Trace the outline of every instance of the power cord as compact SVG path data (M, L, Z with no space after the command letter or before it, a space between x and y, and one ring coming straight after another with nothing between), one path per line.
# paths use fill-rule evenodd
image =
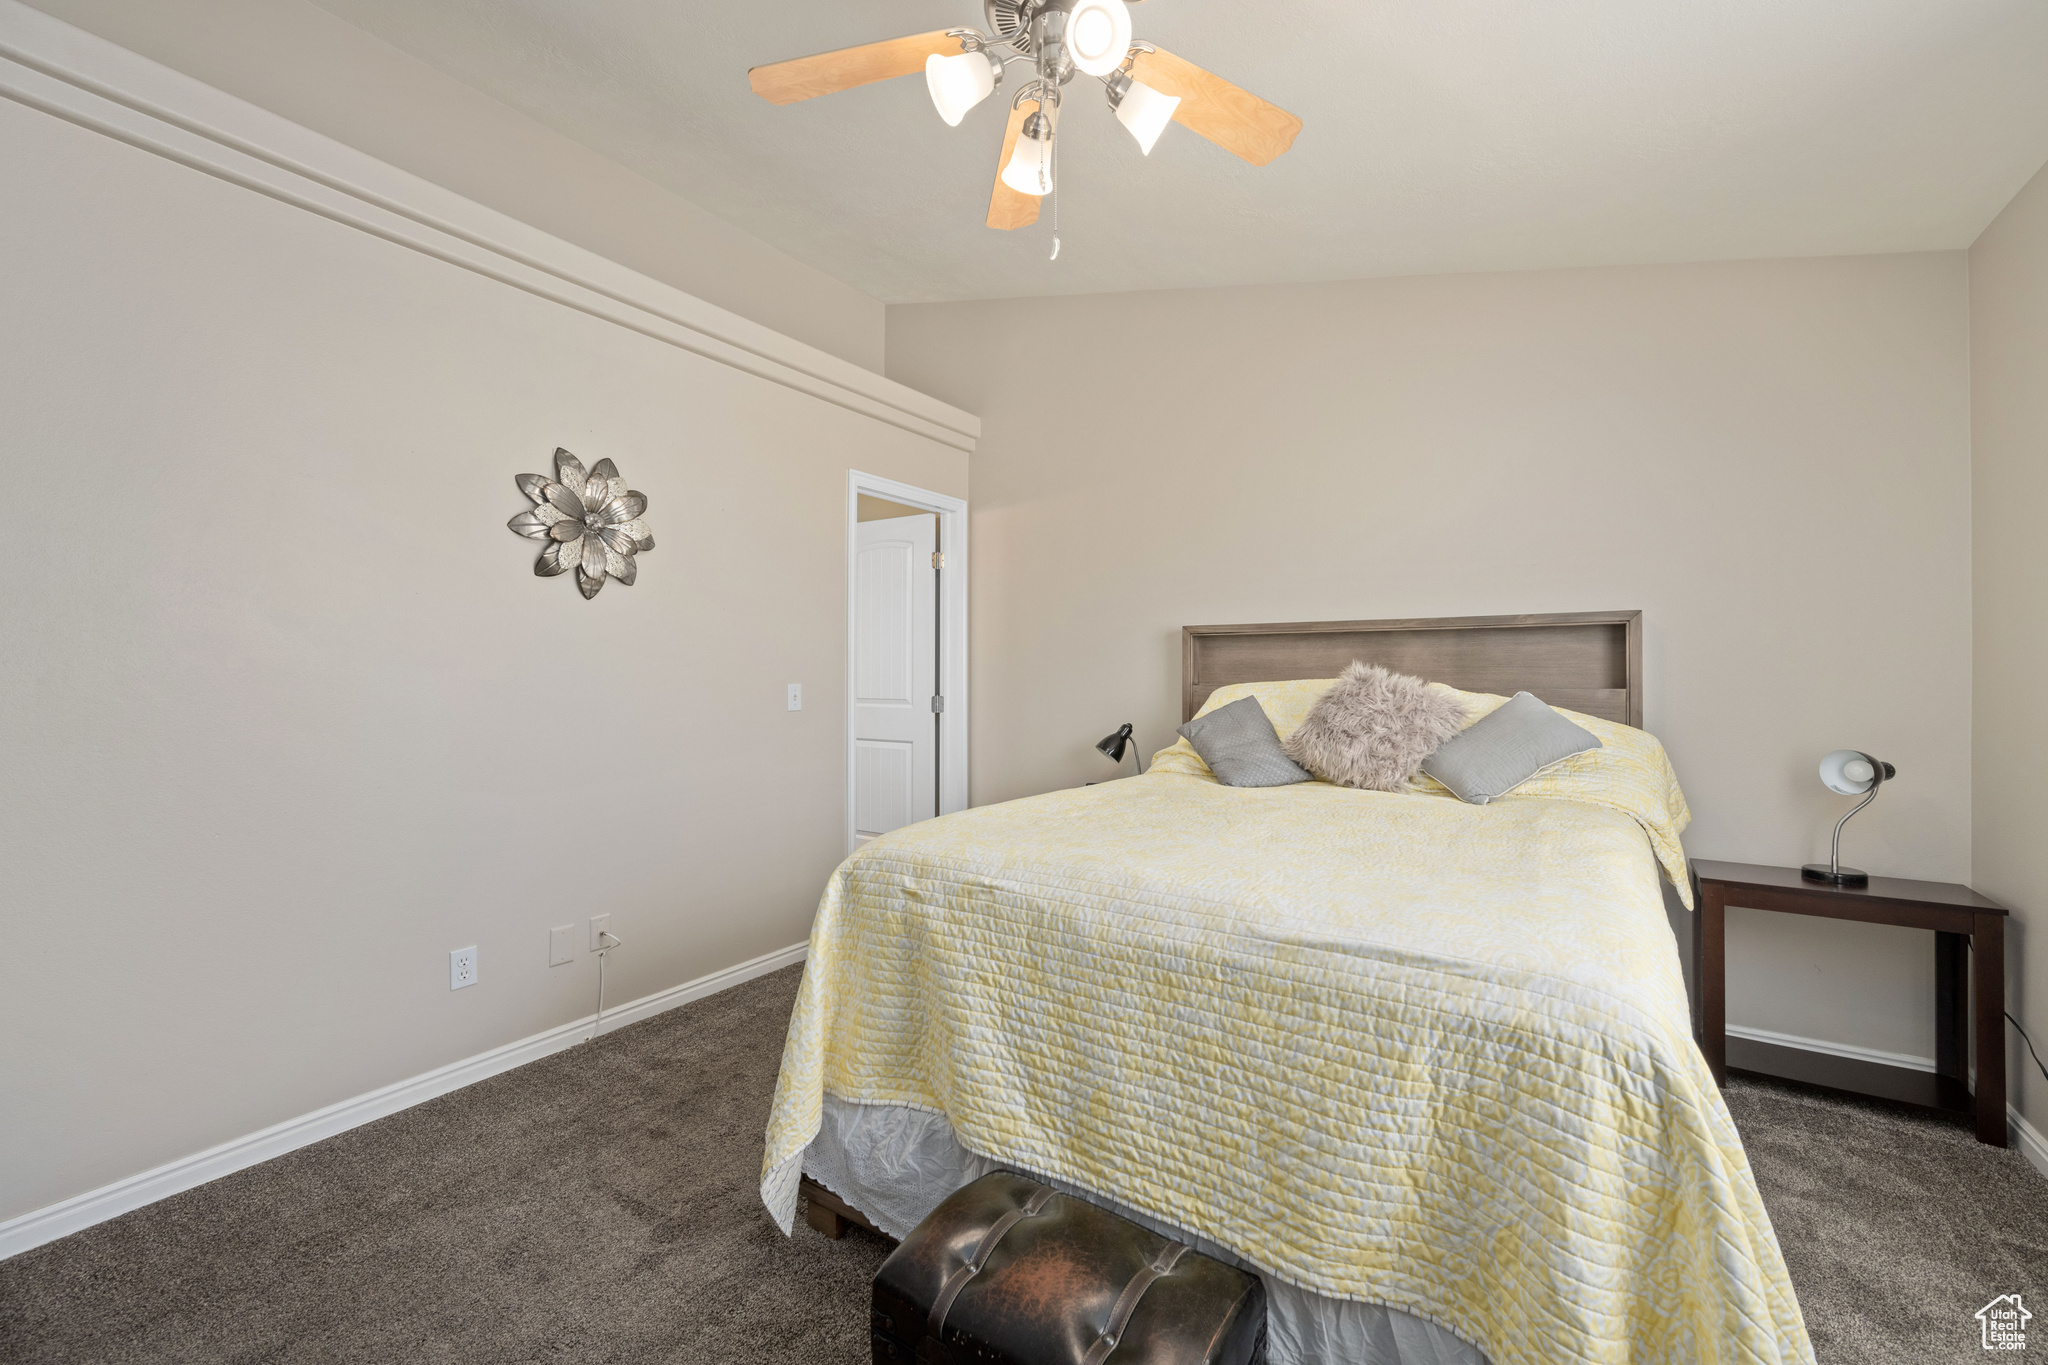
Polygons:
M586 1042L595 1040L601 1028L605 989L605 959L610 949L623 945L623 940L612 934L607 930L602 930L599 936L599 974L597 1008L592 1030Z
M2041 1057L2035 1049L2030 1037L2020 1023L2010 1012L2006 1012L2004 1017L2015 1029L2026 1043L2029 1052L2045 1079L2048 1079L2048 1064L2043 1064Z
M2017 1019L2008 1011L2004 1011L2004 1018L2019 1034L2027 1046L2029 1053L2044 1077L2048 1080L2048 1065L2044 1065L2027 1032ZM1975 941L1973 936L1969 941L1969 948L1974 955Z

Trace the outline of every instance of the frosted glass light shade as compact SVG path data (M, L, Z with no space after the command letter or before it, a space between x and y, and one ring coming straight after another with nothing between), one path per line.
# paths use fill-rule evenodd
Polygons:
M1116 108L1116 116L1138 142L1144 155L1148 155L1181 102L1180 98L1166 95L1136 80L1131 80Z
M1040 197L1049 192L1052 186L1052 141L1050 137L1041 140L1020 134L1010 159L1001 176L1004 183L1017 192Z
M1064 33L1064 44L1075 67L1087 75L1104 77L1121 65L1127 55L1132 33L1131 19L1124 0L1080 0L1067 15Z
M925 69L929 94L942 119L950 126L958 126L968 111L992 93L996 83L996 69L988 57L980 52L968 52L950 56L928 55Z

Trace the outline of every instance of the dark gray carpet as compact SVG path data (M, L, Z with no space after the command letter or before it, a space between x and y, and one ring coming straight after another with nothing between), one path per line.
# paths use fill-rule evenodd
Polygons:
M1983 1146L1967 1127L1882 1106L1821 1095L1793 1086L1736 1078L1726 1092L1790 1270L1818 1360L1824 1365L1914 1365L1986 1359L1974 1313L1998 1295L2019 1292L2037 1317L2028 1355L2048 1351L2048 1182L2018 1152Z
M800 969L790 968L0 1262L0 1359L9 1365L136 1362L404 1362L633 1362L853 1362L867 1358L867 1283L888 1247L859 1229L835 1245L803 1226L788 1240L767 1221L756 1192L766 1119Z
M792 1240L771 1228L755 1196L761 1141L798 971L794 967L0 1263L0 1360L15 1365L139 1362L740 1362L796 1365L867 1360L866 1283L888 1247L859 1229L832 1244L800 1224ZM1739 1081L1730 1092L1824 1365L1978 1359L1973 1311L2000 1292L2039 1293L2048 1313L2048 1185L2015 1154L1980 1147L1957 1127Z

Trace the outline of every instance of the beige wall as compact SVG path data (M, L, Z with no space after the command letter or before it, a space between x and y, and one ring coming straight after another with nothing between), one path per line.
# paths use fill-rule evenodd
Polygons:
M2048 907L2048 825L2048 714L2043 707L2043 680L2048 678L2048 453L2048 169L2026 186L1971 250L1975 534L1974 859L1978 887L2013 910L2008 949L2011 1010L2048 1052L2048 936L2032 924ZM2015 1102L2032 1125L2048 1133L2048 1090L2016 1035L2011 1035Z
M861 522L889 519L920 514L921 510L862 493L857 500L857 520Z
M843 837L846 471L849 466L964 496L968 458L953 449L8 102L0 102L0 317L0 466L30 516L0 609L0 850L8 948L0 969L0 1221L590 1013L595 961L549 968L548 928L608 912L625 943L608 976L620 1003L802 941ZM611 583L595 601L531 571L537 548L504 525L525 506L513 476L545 469L558 443L592 461L609 455L648 497L656 545L632 589ZM479 944L481 983L450 992L448 951ZM787 683L804 682L810 705L786 711Z
M1970 493L1966 258L1949 254L1472 276L891 308L890 376L983 416L973 479L973 798L981 803L1110 775L1092 741L1129 719L1149 753L1174 737L1182 624L1641 608L1647 619L1648 723L1669 746L1697 817L1686 841L1694 855L1794 865L1825 853L1828 827L1847 807L1816 780L1820 755L1853 744L1896 762L1901 780L1851 826L1847 855L1878 873L1964 881L1970 872ZM1909 931L1741 914L1731 929L1731 1021L1922 1058L1932 1054L1932 945Z
M777 251L754 236L304 0L28 0L34 7L396 166L796 339L878 372L883 365L884 305L840 281Z

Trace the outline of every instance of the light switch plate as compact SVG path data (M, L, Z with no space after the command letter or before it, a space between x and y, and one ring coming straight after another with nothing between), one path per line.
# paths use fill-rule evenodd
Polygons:
M450 990L461 989L476 984L478 979L478 948L473 946L452 950L450 954Z
M793 712L802 710L802 685L798 683L789 683L787 690L787 709Z
M611 914L605 914L589 917L589 950L595 952L602 948L601 935L611 929Z
M574 960L574 925L556 926L549 931L549 963L550 967L571 964Z

